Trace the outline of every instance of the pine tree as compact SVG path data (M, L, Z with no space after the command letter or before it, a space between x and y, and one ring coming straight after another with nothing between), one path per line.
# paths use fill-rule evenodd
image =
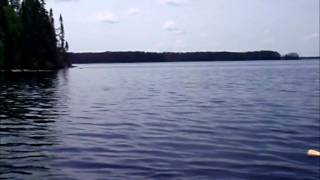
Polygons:
M66 53L69 49L69 44L66 40L65 49Z
M1 39L0 40L0 69L4 68L4 45Z
M7 6L9 4L8 1L9 0L1 0L0 2L0 6L1 8Z
M65 33L64 28L62 15L60 14L59 20L60 24L60 28L59 29L60 31L58 37L59 35L59 46L61 49L62 51L65 45L64 42L65 44Z
M57 60L56 38L55 31L53 21L53 13L49 14L45 8L45 4L44 1L34 0L25 0L22 4L21 10L21 14L23 25L23 31L26 35L23 40L23 53L26 57L24 65L27 68L40 68L42 69L53 68L58 65ZM30 47L30 42L33 44Z
M3 60L2 64L4 65L6 69L11 69L15 67L19 64L19 57L20 53L19 48L19 41L21 30L21 24L19 16L17 14L12 6L8 4L8 0L1 5L5 5L1 7L1 34L3 53Z
M54 23L53 13L52 9L48 12L45 8L45 0L23 0L20 5L20 0L0 0L0 68L12 69L16 68L27 69L52 69L63 68L69 66L69 63L67 59L66 49L68 49L65 39L63 21L62 16L60 16L60 29L58 35L57 35ZM58 36L59 42L57 39Z
M53 13L52 9L50 9L49 13L49 17L48 22L45 23L47 24L46 26L48 34L47 40L48 48L48 57L52 64L56 66L59 66L58 59L58 55L57 40L56 36L54 20Z
M0 0L0 67L1 69L4 68L4 41L3 43L4 39L4 30L3 28L5 24L4 23L4 12L3 8L8 5L8 1L4 0Z
M20 6L20 0L10 0L10 4L17 12L19 10Z
M34 21L36 20L34 16L35 6L34 0L24 0L21 5L20 16L21 16L22 24L22 30L24 35L22 38L22 48L23 60L22 64L23 68L27 69L32 68L34 62L36 56L34 51L36 48L37 39L38 38L34 39L35 34L34 29L35 31Z
M50 8L49 13L49 17L51 25L54 27L54 17L52 8Z
M60 14L59 20L60 26L58 30L59 30L58 35L58 47L60 59L61 63L67 66L71 66L70 62L68 62L67 52L69 48L69 46L68 42L65 41L65 33L63 21L62 15Z
M0 67L1 69L4 68L4 35L5 37L4 32L4 27L6 23L5 24L4 13L4 6L5 8L8 4L8 1L6 0L0 0Z

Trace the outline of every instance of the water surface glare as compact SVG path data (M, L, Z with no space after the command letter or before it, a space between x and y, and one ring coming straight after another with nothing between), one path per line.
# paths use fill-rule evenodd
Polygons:
M319 85L319 61L298 61L219 62L157 63L80 65L72 69L55 73L10 73L0 73L0 179L128 179L306 179L315 180L320 178L320 159L306 157L306 151L311 148L320 150Z

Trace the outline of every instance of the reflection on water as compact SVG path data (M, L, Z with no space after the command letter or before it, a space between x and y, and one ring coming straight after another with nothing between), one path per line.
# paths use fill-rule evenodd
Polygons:
M258 62L216 62L133 64L82 65L78 68L52 73L22 73L0 74L0 179L143 179L306 179L315 180L319 179L320 165L319 159L307 158L306 153L308 148L320 149L319 96L319 61L260 61Z
M56 155L48 153L44 150L52 146L57 143L57 133L52 127L59 116L59 109L58 105L60 100L59 91L58 87L59 83L57 76L63 76L64 72L50 72L46 73L1 73L0 76L0 138L0 177L5 179L8 178L23 179L24 175L29 175L32 177L44 178L51 174L58 176L58 172L51 172L55 170L49 167L50 160Z

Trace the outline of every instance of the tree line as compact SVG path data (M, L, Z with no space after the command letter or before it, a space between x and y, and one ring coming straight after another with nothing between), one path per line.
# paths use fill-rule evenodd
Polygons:
M278 52L272 51L262 51L240 52L187 52L183 53L167 52L160 53L152 52L144 52L140 51L132 52L112 52L90 53L68 53L70 61L73 63L123 63L146 62L173 62L196 61L235 61L258 60L280 60L281 56Z
M69 48L67 40L66 42L62 15L60 15L58 28L55 27L55 22L52 9L46 10L44 0L0 0L0 69L10 70L13 69L30 69L34 70L45 69L58 69L68 67L71 65L68 59L67 52Z

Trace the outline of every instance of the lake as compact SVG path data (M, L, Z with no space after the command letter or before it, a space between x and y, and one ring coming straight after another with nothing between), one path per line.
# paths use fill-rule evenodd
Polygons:
M306 153L308 149L320 149L319 86L319 60L303 60L297 61L208 62L112 64L81 65L72 69L55 73L0 73L0 179L119 179L277 179L306 179L315 180L320 178L320 159L307 157Z

